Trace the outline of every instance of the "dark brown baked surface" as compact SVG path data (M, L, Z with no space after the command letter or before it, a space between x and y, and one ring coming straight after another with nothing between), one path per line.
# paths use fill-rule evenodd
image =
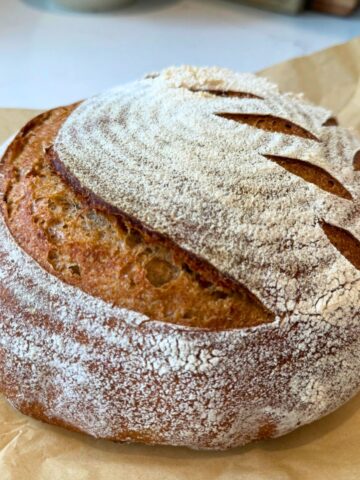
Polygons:
M119 212L112 212L93 197L75 189L71 181L64 173L60 176L53 166L61 167L53 158L51 146L60 127L76 105L58 108L37 117L27 124L11 146L4 158L2 168L4 175L2 190L4 194L2 205L7 224L17 243L44 268L62 280L112 304L142 313L152 319L196 327L217 328L229 328L250 326L272 321L273 317L250 292L221 275L209 265L183 251L166 239L159 238Z

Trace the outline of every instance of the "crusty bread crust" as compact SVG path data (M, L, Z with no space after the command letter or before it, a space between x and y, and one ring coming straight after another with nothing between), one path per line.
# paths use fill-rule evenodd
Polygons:
M21 131L6 152L1 167L2 214L0 221L0 389L21 412L52 424L112 440L221 449L242 445L254 440L282 435L337 408L360 389L360 327L358 305L360 252L356 233L357 181L352 170L352 148L358 146L356 138L339 128L331 134L325 126L331 113L285 98L286 108L298 107L298 123L261 113L249 118L236 112L216 125L240 136L254 128L276 134L272 153L262 152L262 159L283 189L290 174L298 178L293 187L316 203L316 209L334 202L333 213L349 212L337 225L316 217L302 245L294 234L297 249L288 249L279 262L269 259L279 270L269 268L261 297L269 305L274 298L287 300L274 304L275 318L240 283L193 252L182 248L157 228L120 209L117 196L111 206L102 198L98 180L81 175L84 185L72 172L87 162L82 156L88 133L78 119L76 106L55 109L33 120ZM262 81L214 69L181 69L162 74L177 89L185 77L185 91L179 96L192 104L215 97L245 100L263 112L262 86L271 98L273 89ZM331 258L336 260L336 271L321 295L307 289L315 277L287 277L287 282L279 280L279 273L289 267L289 259L298 262L294 252L304 256L302 249L314 253L306 268L325 267L321 272L331 272ZM324 158L323 165L315 158L288 158L274 146L286 143L284 135L294 136L297 151L304 152L302 141L320 144ZM119 289L129 270L117 275L111 290L111 272L116 272L117 262L128 261L144 274L131 279L147 297ZM218 83L220 95L191 89L194 78L199 86ZM220 306L230 299L239 312L228 318ZM197 315L177 314L191 297L192 291L197 293L190 302ZM233 94L236 83L247 85L252 93ZM80 150L75 151L71 135L76 125ZM237 197L232 197L233 213L242 214ZM63 134L56 150L51 147L60 128ZM340 148L343 176L334 161ZM309 245L321 246L326 261ZM257 270L248 275L251 291ZM160 292L165 284L166 295L155 297L153 291ZM209 298L215 291L216 314ZM211 259L211 235L205 251ZM190 206L181 204L179 196L174 201L180 208ZM321 241L313 242L314 228ZM259 165L256 157L253 164L255 174ZM168 85L159 84L168 96ZM168 287L175 284L172 299ZM248 127L237 129L244 122Z
M0 270L2 274L0 285L1 316L0 329L0 390L19 411L42 421L94 436L122 442L137 441L152 444L184 445L192 448L209 449L223 449L238 446L255 440L279 436L332 411L354 395L359 390L360 344L360 329L358 321L341 328L313 319L306 323L292 319L282 325L278 320L255 328L228 330L220 332L183 327L162 322L150 322L143 316L115 308L68 285L43 270L17 246L0 217Z
M106 203L79 185L65 169L51 147L54 137L64 121L77 104L67 107L62 107L40 115L29 122L14 140L3 159L2 168L4 173L2 190L4 194L2 208L7 224L16 240L42 267L62 280L78 287L115 305L139 311L153 319L191 326L210 328L229 328L255 325L272 321L273 317L251 293L228 277L222 275L208 263L181 249L170 240L148 229L140 222Z

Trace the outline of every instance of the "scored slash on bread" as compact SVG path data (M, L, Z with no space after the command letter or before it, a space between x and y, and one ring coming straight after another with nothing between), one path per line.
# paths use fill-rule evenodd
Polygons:
M19 244L47 270L61 279L113 304L139 311L154 319L210 328L220 327L224 328L243 326L271 321L273 317L248 290L216 271L211 265L182 250L168 238L151 231L135 219L106 203L82 187L64 168L51 147L44 149L43 144L51 144L54 130L58 128L77 105L42 114L31 122L30 128L26 126L4 157L4 214L9 227ZM34 141L34 127L42 143Z
M352 195L340 182L324 169L320 167L304 161L296 159L283 157L275 155L263 155L268 159L273 161L291 173L300 177L306 181L312 183L327 192L348 200L352 200Z
M228 113L217 113L218 116L224 118L238 122L243 123L268 131L281 133L287 135L294 135L312 140L319 141L316 136L315 136L308 131L288 120L270 115L250 114Z
M360 171L360 150L356 152L354 156L353 161L354 170L356 171Z
M0 323L0 388L17 409L36 418L101 438L188 446L194 448L227 448L258 439L279 436L328 413L359 391L360 344L359 304L360 300L359 189L359 139L338 125L331 113L290 94L280 94L275 86L258 77L215 68L176 67L69 107L60 107L37 117L22 129L5 154L1 166L2 211L9 233L0 221L0 302L4 313Z

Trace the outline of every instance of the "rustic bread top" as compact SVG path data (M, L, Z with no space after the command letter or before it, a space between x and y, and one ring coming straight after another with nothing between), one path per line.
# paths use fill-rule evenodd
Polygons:
M3 390L11 402L21 411L104 438L167 443L203 448L223 448L243 444L253 439L282 435L335 409L359 390L360 343L359 304L358 187L359 142L350 132L336 127L326 111L309 106L299 98L279 95L274 87L255 77L230 74L219 69L200 70L176 69L86 102L72 113L57 139L56 151L71 175L114 208L126 212L206 260L256 294L276 315L274 321L246 328L212 331L155 321L129 308L119 308L81 290L40 268L39 255L30 254L17 238L4 208L0 220L0 341ZM3 190L10 156L20 162L14 170L14 179L30 173L24 160L45 159L49 137L43 129L57 130L50 111L47 120L36 118L21 130L3 158L0 179L3 203L13 206ZM44 151L41 156L26 148L35 143ZM26 190L18 188L19 197L26 196ZM195 92L206 89L211 93Z
M302 97L279 93L276 87L264 79L248 74L236 74L225 69L183 67L169 69L138 82L115 89L84 102L67 119L57 137L54 149L61 163L80 184L108 204L134 217L149 228L170 238L184 249L202 258L252 292L276 318L308 318L315 315L330 323L349 322L357 315L360 299L360 257L359 174L352 163L360 142L350 131L334 125L330 112L307 103Z

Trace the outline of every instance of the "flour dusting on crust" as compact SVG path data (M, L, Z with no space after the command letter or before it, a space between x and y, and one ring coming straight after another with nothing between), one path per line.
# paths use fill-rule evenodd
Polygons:
M144 322L145 318L136 313L114 308L60 281L43 270L15 244L1 218L0 223L0 291L2 306L0 329L0 381L5 394L14 406L25 412L33 404L41 408L50 422L64 422L96 437L131 441L135 432L151 443L181 445L204 449L233 447L261 437L262 427L272 425L270 436L279 436L332 411L356 393L359 388L360 348L360 322L351 322L341 327L324 322L320 316L287 319L285 323L276 322L253 328L213 332L176 326L160 322Z
M166 70L153 79L147 79L106 92L83 103L69 117L61 128L54 148L65 166L83 185L105 201L136 218L151 228L170 237L183 248L207 260L220 271L246 286L278 318L288 315L322 315L325 321L334 322L337 316L328 303L341 307L340 318L353 318L359 306L360 294L358 284L360 273L330 242L321 227L322 221L345 228L356 236L360 233L360 176L352 167L353 154L359 145L359 138L342 128L322 126L332 113L297 96L279 93L276 87L263 78L216 68L180 67ZM351 201L329 193L289 172L268 159L265 155L287 157L305 161L326 171L343 185L352 197ZM217 116L224 112L277 117L297 125L311 134L315 139L265 130ZM247 92L260 98L223 98L193 89ZM329 283L337 282L336 289L329 292ZM346 297L346 303L338 304L339 295Z
M276 87L254 76L234 74L223 69L169 69L158 77L120 88L85 102L72 114L59 135L56 147L62 161L81 182L105 199L177 241L180 245L203 257L250 288L278 316L274 322L250 328L210 331L151 321L140 314L112 306L66 284L45 271L18 247L0 217L0 386L11 403L26 414L33 405L50 422L68 425L100 438L178 445L204 449L234 447L259 438L279 436L331 412L355 394L360 389L360 273L330 243L317 222L320 218L339 225L359 237L358 180L351 168L351 155L358 145L356 137L342 128L321 126L331 113L308 104L300 98L278 94ZM322 191L260 156L264 153L303 158L327 169L352 193L353 202ZM259 130L214 116L216 111L261 112L285 117L313 133L321 142ZM187 88L210 88L244 90L265 99L232 99L191 92Z

